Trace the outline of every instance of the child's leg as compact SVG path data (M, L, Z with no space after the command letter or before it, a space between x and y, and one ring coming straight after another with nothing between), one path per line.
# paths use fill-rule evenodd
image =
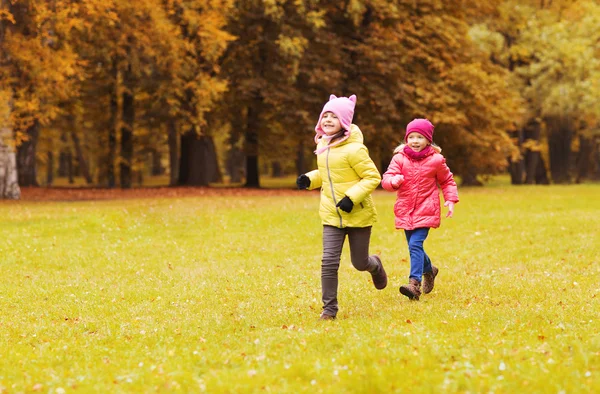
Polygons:
M373 255L369 256L369 247L371 231L371 227L367 227L363 228L347 228L351 254L351 260L354 267L360 271L368 271L372 276L374 286L379 290L384 289L387 285L387 275L383 267L380 257Z
M421 283L425 263L426 265L426 258L430 267L431 263L429 257L424 253L423 244L428 235L429 228L419 228L412 230L405 230L405 234L407 239L410 257L411 268L409 278L414 279Z
M424 255L424 260L423 273L431 272L432 270L432 263L425 251L423 251Z
M366 227L364 228L347 228L351 255L351 261L356 270L363 271L373 272L379 269L379 263L373 256L369 256L369 247L371 231L371 227Z
M323 311L324 314L335 317L338 311L337 291L338 287L338 273L341 254L346 234L346 230L327 225L323 227L323 252L321 272Z
M431 260L425 252L423 252L424 256L423 275L422 280L423 288L423 292L426 294L430 293L433 289L435 284L435 279L438 274L439 269L432 264Z

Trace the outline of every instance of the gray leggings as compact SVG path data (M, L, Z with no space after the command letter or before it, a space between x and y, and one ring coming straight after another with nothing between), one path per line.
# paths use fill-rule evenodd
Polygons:
M321 272L323 312L332 316L336 316L338 309L337 291L338 287L338 272L342 250L346 235L348 235L352 264L357 270L362 271L375 272L379 266L377 260L369 255L369 246L371 231L371 227L358 228L354 227L339 228L331 226L325 225L323 229L323 252Z

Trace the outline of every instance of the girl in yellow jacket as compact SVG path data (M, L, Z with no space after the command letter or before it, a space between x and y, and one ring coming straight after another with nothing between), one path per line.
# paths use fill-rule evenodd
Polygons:
M376 219L377 214L371 195L381 181L381 177L364 144L362 132L352 121L357 96L339 97L331 95L329 101L325 104L315 128L316 134L315 138L318 169L299 176L297 182L299 189L321 189L321 195L319 211L323 226L323 253L321 271L323 310L319 319L326 320L335 319L338 311L337 291L338 287L338 273L342 248L347 235L349 240L352 264L358 271L368 271L372 276L374 285L378 290L387 286L387 275L378 255L369 255L371 228Z

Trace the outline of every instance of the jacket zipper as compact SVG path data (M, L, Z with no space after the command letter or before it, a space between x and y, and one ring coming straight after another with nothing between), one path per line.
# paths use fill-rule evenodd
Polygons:
M326 161L326 165L328 178L331 190L332 196L333 201L336 212L340 220L340 228L344 228L343 227L342 217L337 206L337 202L335 196L334 188L331 179L329 164L329 156L331 147L327 149Z
M415 179L421 179L420 175L421 171L421 161L417 161L415 164L416 170L417 168L417 173L415 177ZM414 227L414 214L416 210L417 204L417 199L415 198L413 206L413 211L410 217L411 217L411 227ZM421 194L420 189L420 183L417 182L417 193L415 194L419 195Z

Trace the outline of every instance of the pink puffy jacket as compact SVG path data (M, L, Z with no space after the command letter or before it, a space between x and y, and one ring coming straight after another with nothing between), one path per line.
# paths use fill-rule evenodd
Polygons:
M411 230L424 227L435 228L439 227L441 211L438 184L442 190L445 201L451 201L455 203L459 202L457 186L443 156L437 151L433 151L421 161L415 161L404 154L401 147L397 151L382 179L382 187L388 191L397 191L397 199L394 206L395 220L395 225L397 229ZM392 184L392 179L397 175L403 175L404 179L396 190Z

